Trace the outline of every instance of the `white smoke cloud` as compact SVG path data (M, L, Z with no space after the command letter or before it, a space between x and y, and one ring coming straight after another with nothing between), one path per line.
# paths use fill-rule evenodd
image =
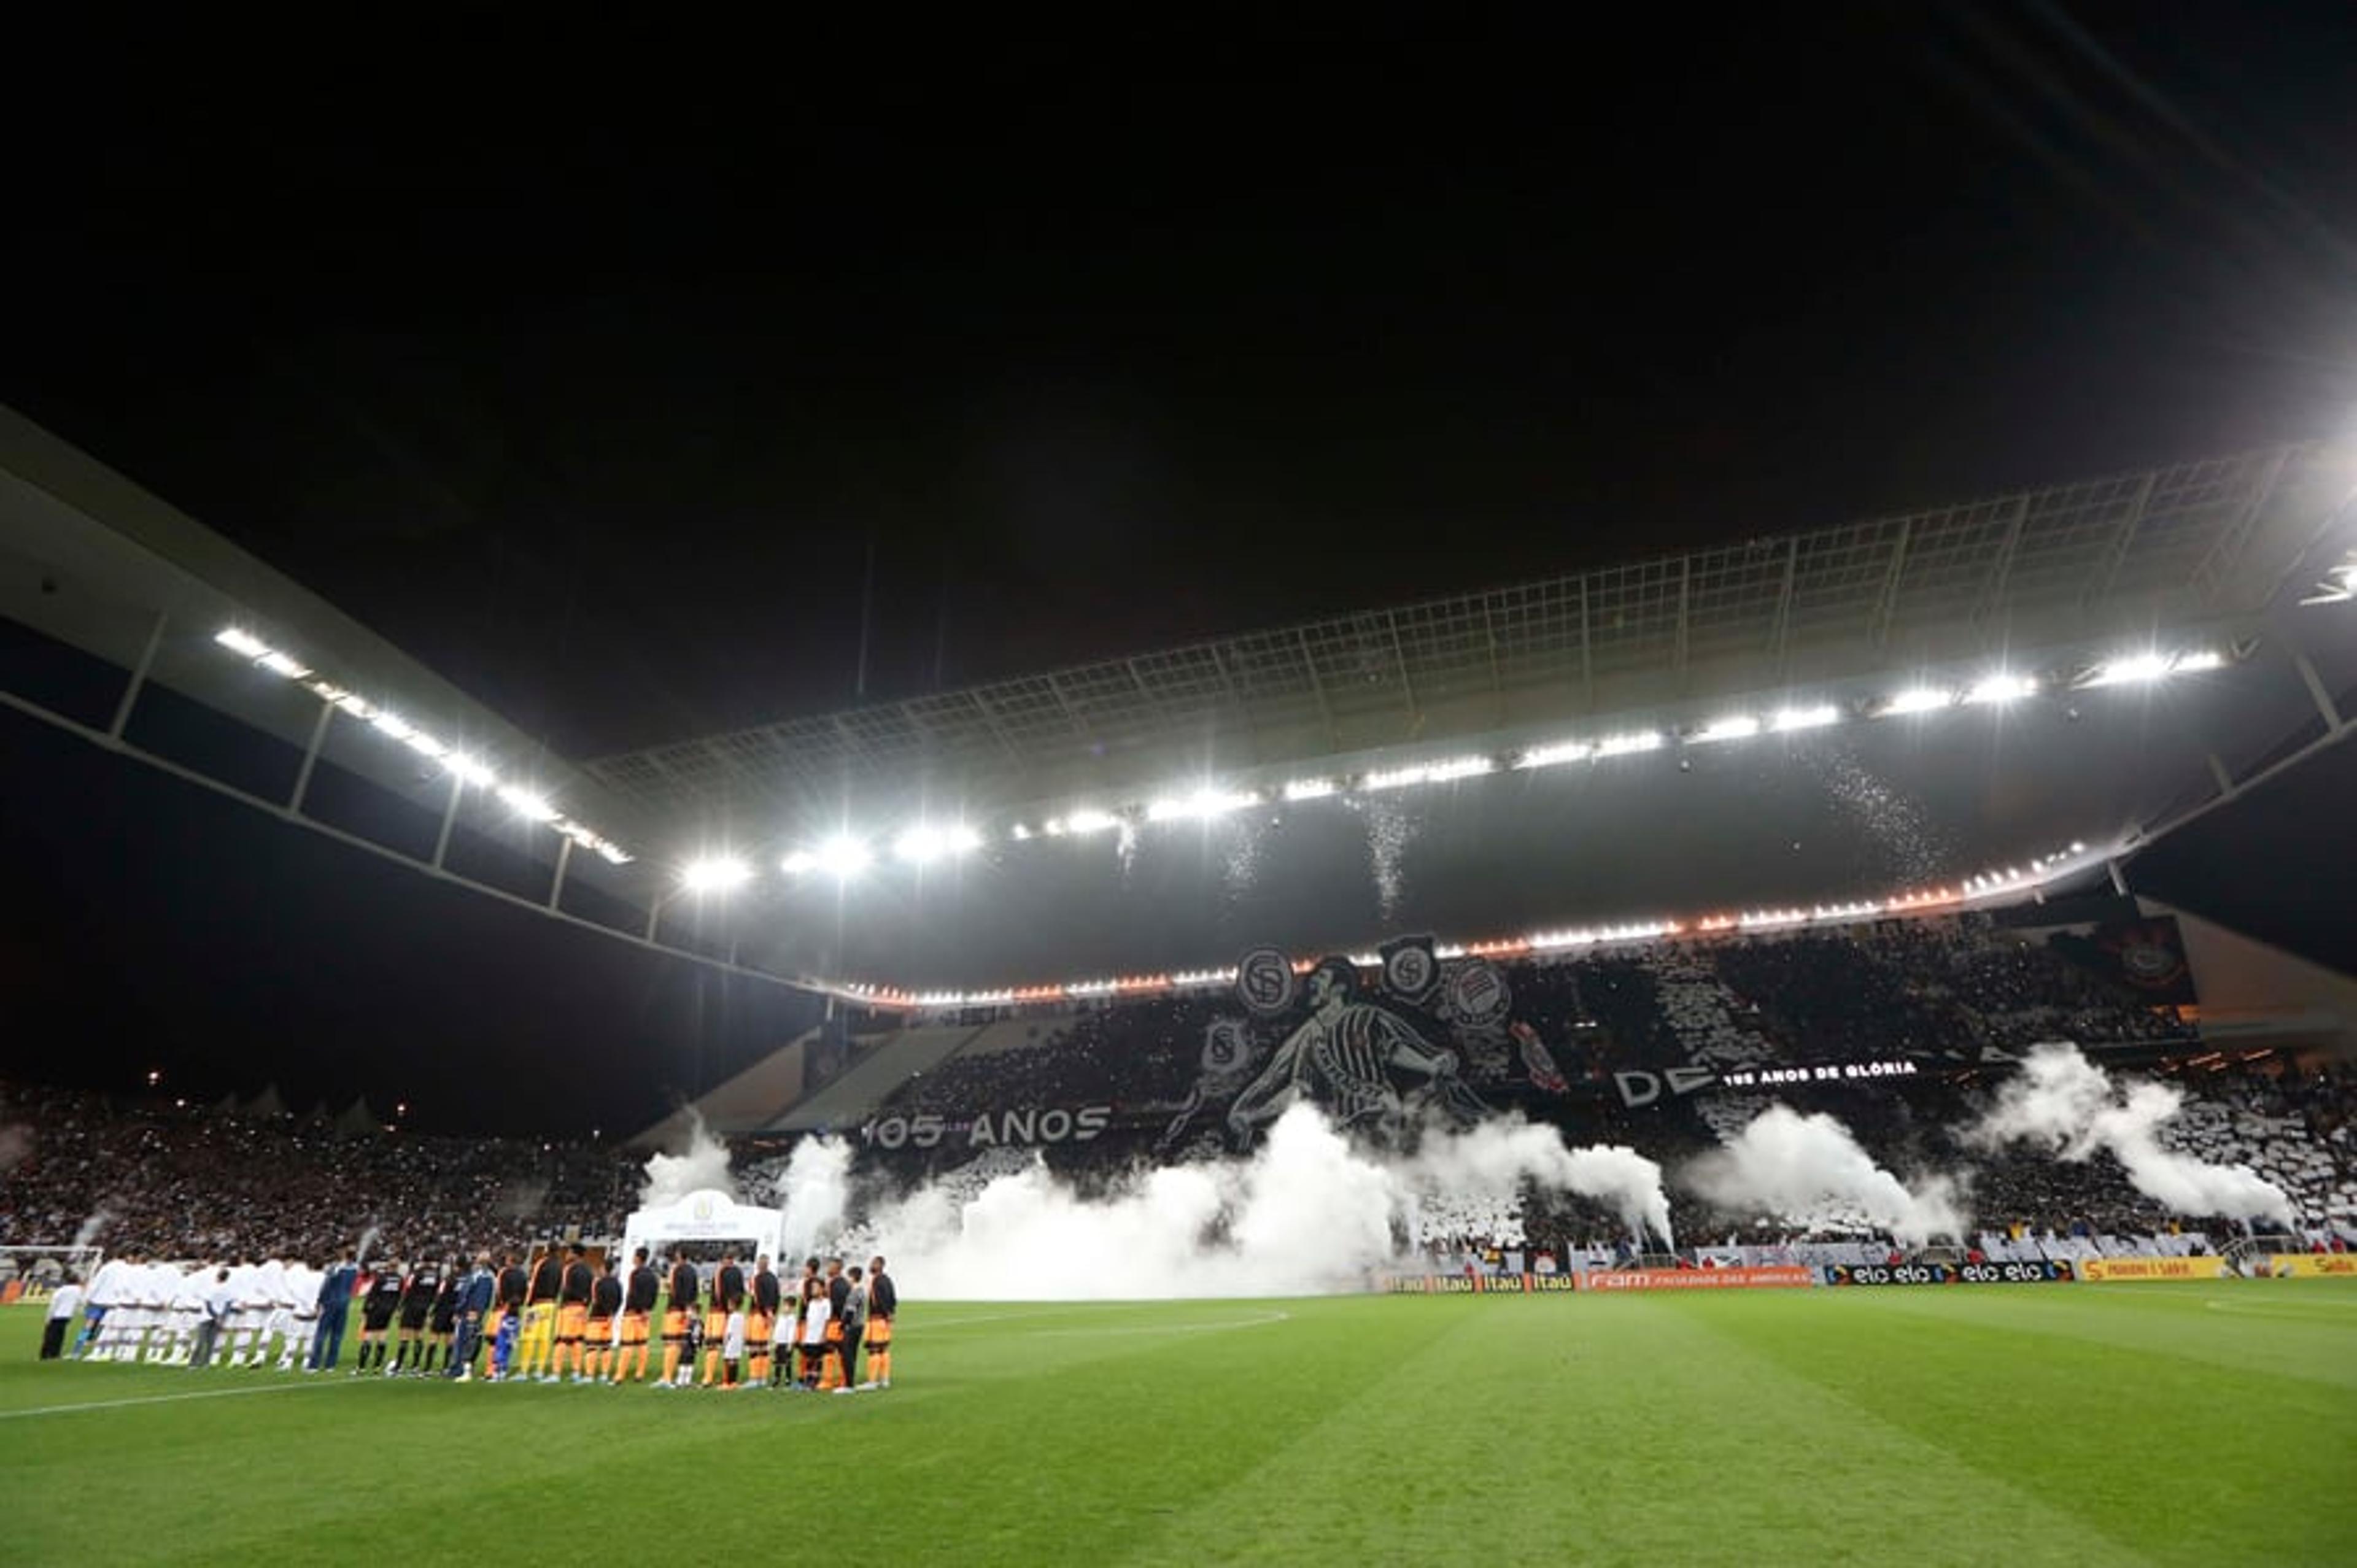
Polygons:
M669 1207L695 1191L715 1190L735 1197L735 1190L729 1173L729 1151L708 1129L698 1113L690 1111L690 1144L681 1155L656 1153L647 1160L640 1201L642 1208Z
M91 1245L98 1235L114 1218L109 1210L100 1208L86 1217L77 1229L71 1242L72 1247L80 1248Z
M1290 1107L1250 1157L1152 1168L1103 1197L1082 1198L1037 1161L990 1181L968 1200L937 1184L867 1216L854 1234L857 1248L884 1251L906 1288L937 1299L1053 1300L1254 1296L1318 1294L1363 1288L1369 1273L1395 1264L1419 1197L1441 1193L1511 1205L1525 1178L1604 1198L1666 1236L1669 1223L1658 1167L1624 1149L1566 1150L1555 1131L1508 1120L1462 1133L1433 1133L1415 1157L1381 1156L1352 1144L1310 1105ZM814 1159L800 1175L824 1185L840 1181L840 1171ZM791 1164L780 1191L790 1210L805 1198ZM826 1201L823 1190L806 1198L815 1210Z
M2245 1165L2222 1165L2166 1149L2158 1143L2158 1132L2179 1114L2184 1097L2177 1086L2140 1079L2122 1091L2106 1072L2070 1045L2043 1045L2031 1049L2018 1074L2003 1086L1992 1109L1966 1134L1967 1141L1991 1149L2014 1141L2027 1141L2077 1163L2106 1150L2119 1161L2134 1187L2174 1212L2190 1217L2270 1218L2288 1227L2297 1221L2288 1195Z
M1935 1175L1912 1188L1876 1164L1842 1122L1827 1113L1802 1114L1779 1102L1770 1106L1722 1147L1697 1157L1682 1173L1686 1185L1721 1207L1765 1214L1791 1224L1809 1226L1876 1226L1910 1243L1921 1244L1935 1235L1961 1240L1965 1227L1954 1178Z
M1661 1165L1629 1148L1617 1145L1594 1145L1567 1150L1556 1130L1511 1118L1484 1123L1469 1133L1428 1135L1412 1166L1416 1176L1446 1190L1471 1189L1509 1197L1523 1178L1606 1202L1616 1210L1633 1240L1651 1231L1667 1247L1674 1247Z
M806 1137L795 1147L774 1187L781 1211L782 1262L819 1253L825 1244L833 1242L845 1225L851 1188L850 1171L854 1150L846 1141L833 1137Z
M35 1146L31 1127L21 1123L0 1124L0 1175L4 1175L28 1156Z

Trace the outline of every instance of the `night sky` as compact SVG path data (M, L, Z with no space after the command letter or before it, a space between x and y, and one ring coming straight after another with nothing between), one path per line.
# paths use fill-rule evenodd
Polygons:
M0 397L299 579L565 753L578 757L854 703L861 695L861 603L873 602L864 695L884 699L1259 626L2348 427L2357 400L2357 9L2246 5L1827 8L1532 44L1026 49L941 70L869 57L781 59L772 95L581 92L569 102L342 83L296 108L225 88L128 92L43 142L7 255ZM67 868L13 836L11 968L68 998L109 980L92 951L164 942L191 905L140 869ZM289 901L187 979L98 1026L77 1071L104 1077L144 1017L179 1020L189 1077L252 1088L253 949L307 940L306 881L289 873ZM579 1037L647 1109L759 1044L760 1028L720 1038L650 961L628 1049L591 1017ZM370 1037L366 1050L319 1053L291 1098L449 1072L435 1048ZM483 978L467 1015L494 1031L569 961L519 933L511 986ZM544 1122L515 1085L540 1058L520 1048L463 1094L455 1121ZM451 1036L454 1001L423 997L382 1025L413 1039ZM449 918L373 902L393 946ZM205 834L248 853L280 829L206 816ZM338 1015L292 982L274 1002L332 1035ZM71 940L38 918L71 884ZM393 990L382 970L344 979L363 996Z

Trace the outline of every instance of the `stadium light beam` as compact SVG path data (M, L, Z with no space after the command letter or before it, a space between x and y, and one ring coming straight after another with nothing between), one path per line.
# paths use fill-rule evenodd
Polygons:
M1906 689L1889 699L1878 711L1878 716L1893 716L1933 712L1954 705L1958 699L1957 693L1949 689L1924 686Z
M508 785L498 788L499 798L519 815L533 822L546 822L554 820L558 814L554 807L543 796L516 785Z
M1696 744L1708 744L1756 736L1762 728L1760 719L1749 715L1732 715L1713 722L1694 732L1690 738Z
M1787 708L1780 711L1773 718L1772 726L1775 731L1782 733L1832 725L1839 723L1841 716L1838 707L1828 703L1807 707Z
M873 853L866 843L850 834L842 834L825 841L813 852L812 864L815 868L828 873L843 883L854 880L873 863Z
M272 653L274 650L242 628L233 626L223 628L215 634L214 640L219 644L242 656L257 660Z
M2170 673L2176 662L2170 656L2156 651L2148 651L2109 660L2100 666L2084 683L2090 687L2150 683L2163 679Z
M980 847L983 842L981 833L965 823L939 827L921 825L904 831L895 842L895 854L903 862L920 866L943 859L962 856Z
M1597 747L1586 741L1565 741L1532 747L1523 752L1513 765L1518 769L1534 769L1563 765L1589 758L1596 754Z
M1963 702L1970 705L2005 705L2035 694L2039 688L2035 678L2001 672L1979 680L1964 693Z
M680 880L682 887L690 894L698 895L727 893L743 885L753 876L752 867L743 860L731 854L702 857L689 863L683 868Z

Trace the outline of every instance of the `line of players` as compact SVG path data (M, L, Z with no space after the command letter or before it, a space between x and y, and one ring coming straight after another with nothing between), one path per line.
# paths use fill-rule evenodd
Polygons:
M404 1273L396 1263L377 1267L359 1302L361 1325L354 1373L471 1378L478 1352L488 1349L486 1380L648 1381L651 1328L661 1305L663 1351L659 1388L690 1384L701 1351L704 1386L807 1388L833 1391L888 1388L897 1292L880 1257L845 1271L840 1259L809 1259L791 1294L762 1256L749 1276L732 1254L708 1274L682 1256L662 1275L640 1248L625 1278L610 1258L595 1270L579 1244L524 1262L480 1255L468 1273L427 1261ZM184 1269L135 1257L110 1259L91 1280L85 1323L73 1352L95 1360L245 1367L268 1365L274 1343L278 1370L334 1369L359 1270L350 1258L324 1272L277 1261ZM857 1377L863 1350L870 1376Z
M511 1260L492 1278L483 1258L458 1304L457 1340L445 1372L465 1381L471 1374L470 1326L479 1318L479 1339L488 1346L487 1380L591 1382L649 1382L651 1335L660 1304L662 1355L653 1387L795 1388L841 1393L889 1388L897 1290L881 1257L846 1270L839 1258L805 1260L802 1279L789 1286L761 1255L749 1274L732 1252L707 1275L689 1258L673 1259L667 1275L657 1271L643 1247L635 1251L626 1278L610 1258L594 1271L576 1244L560 1265L552 1253L529 1271ZM371 1315L364 1306L361 1370L369 1368ZM869 1377L858 1376L864 1350ZM380 1337L375 1364L384 1364Z

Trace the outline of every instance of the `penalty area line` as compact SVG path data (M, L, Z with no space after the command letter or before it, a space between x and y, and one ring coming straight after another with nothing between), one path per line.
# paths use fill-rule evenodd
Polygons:
M326 1381L275 1384L253 1388L200 1391L178 1393L78 1402L18 1410L0 1411L0 1421L70 1413L135 1407L182 1402L292 1391L334 1386Z

